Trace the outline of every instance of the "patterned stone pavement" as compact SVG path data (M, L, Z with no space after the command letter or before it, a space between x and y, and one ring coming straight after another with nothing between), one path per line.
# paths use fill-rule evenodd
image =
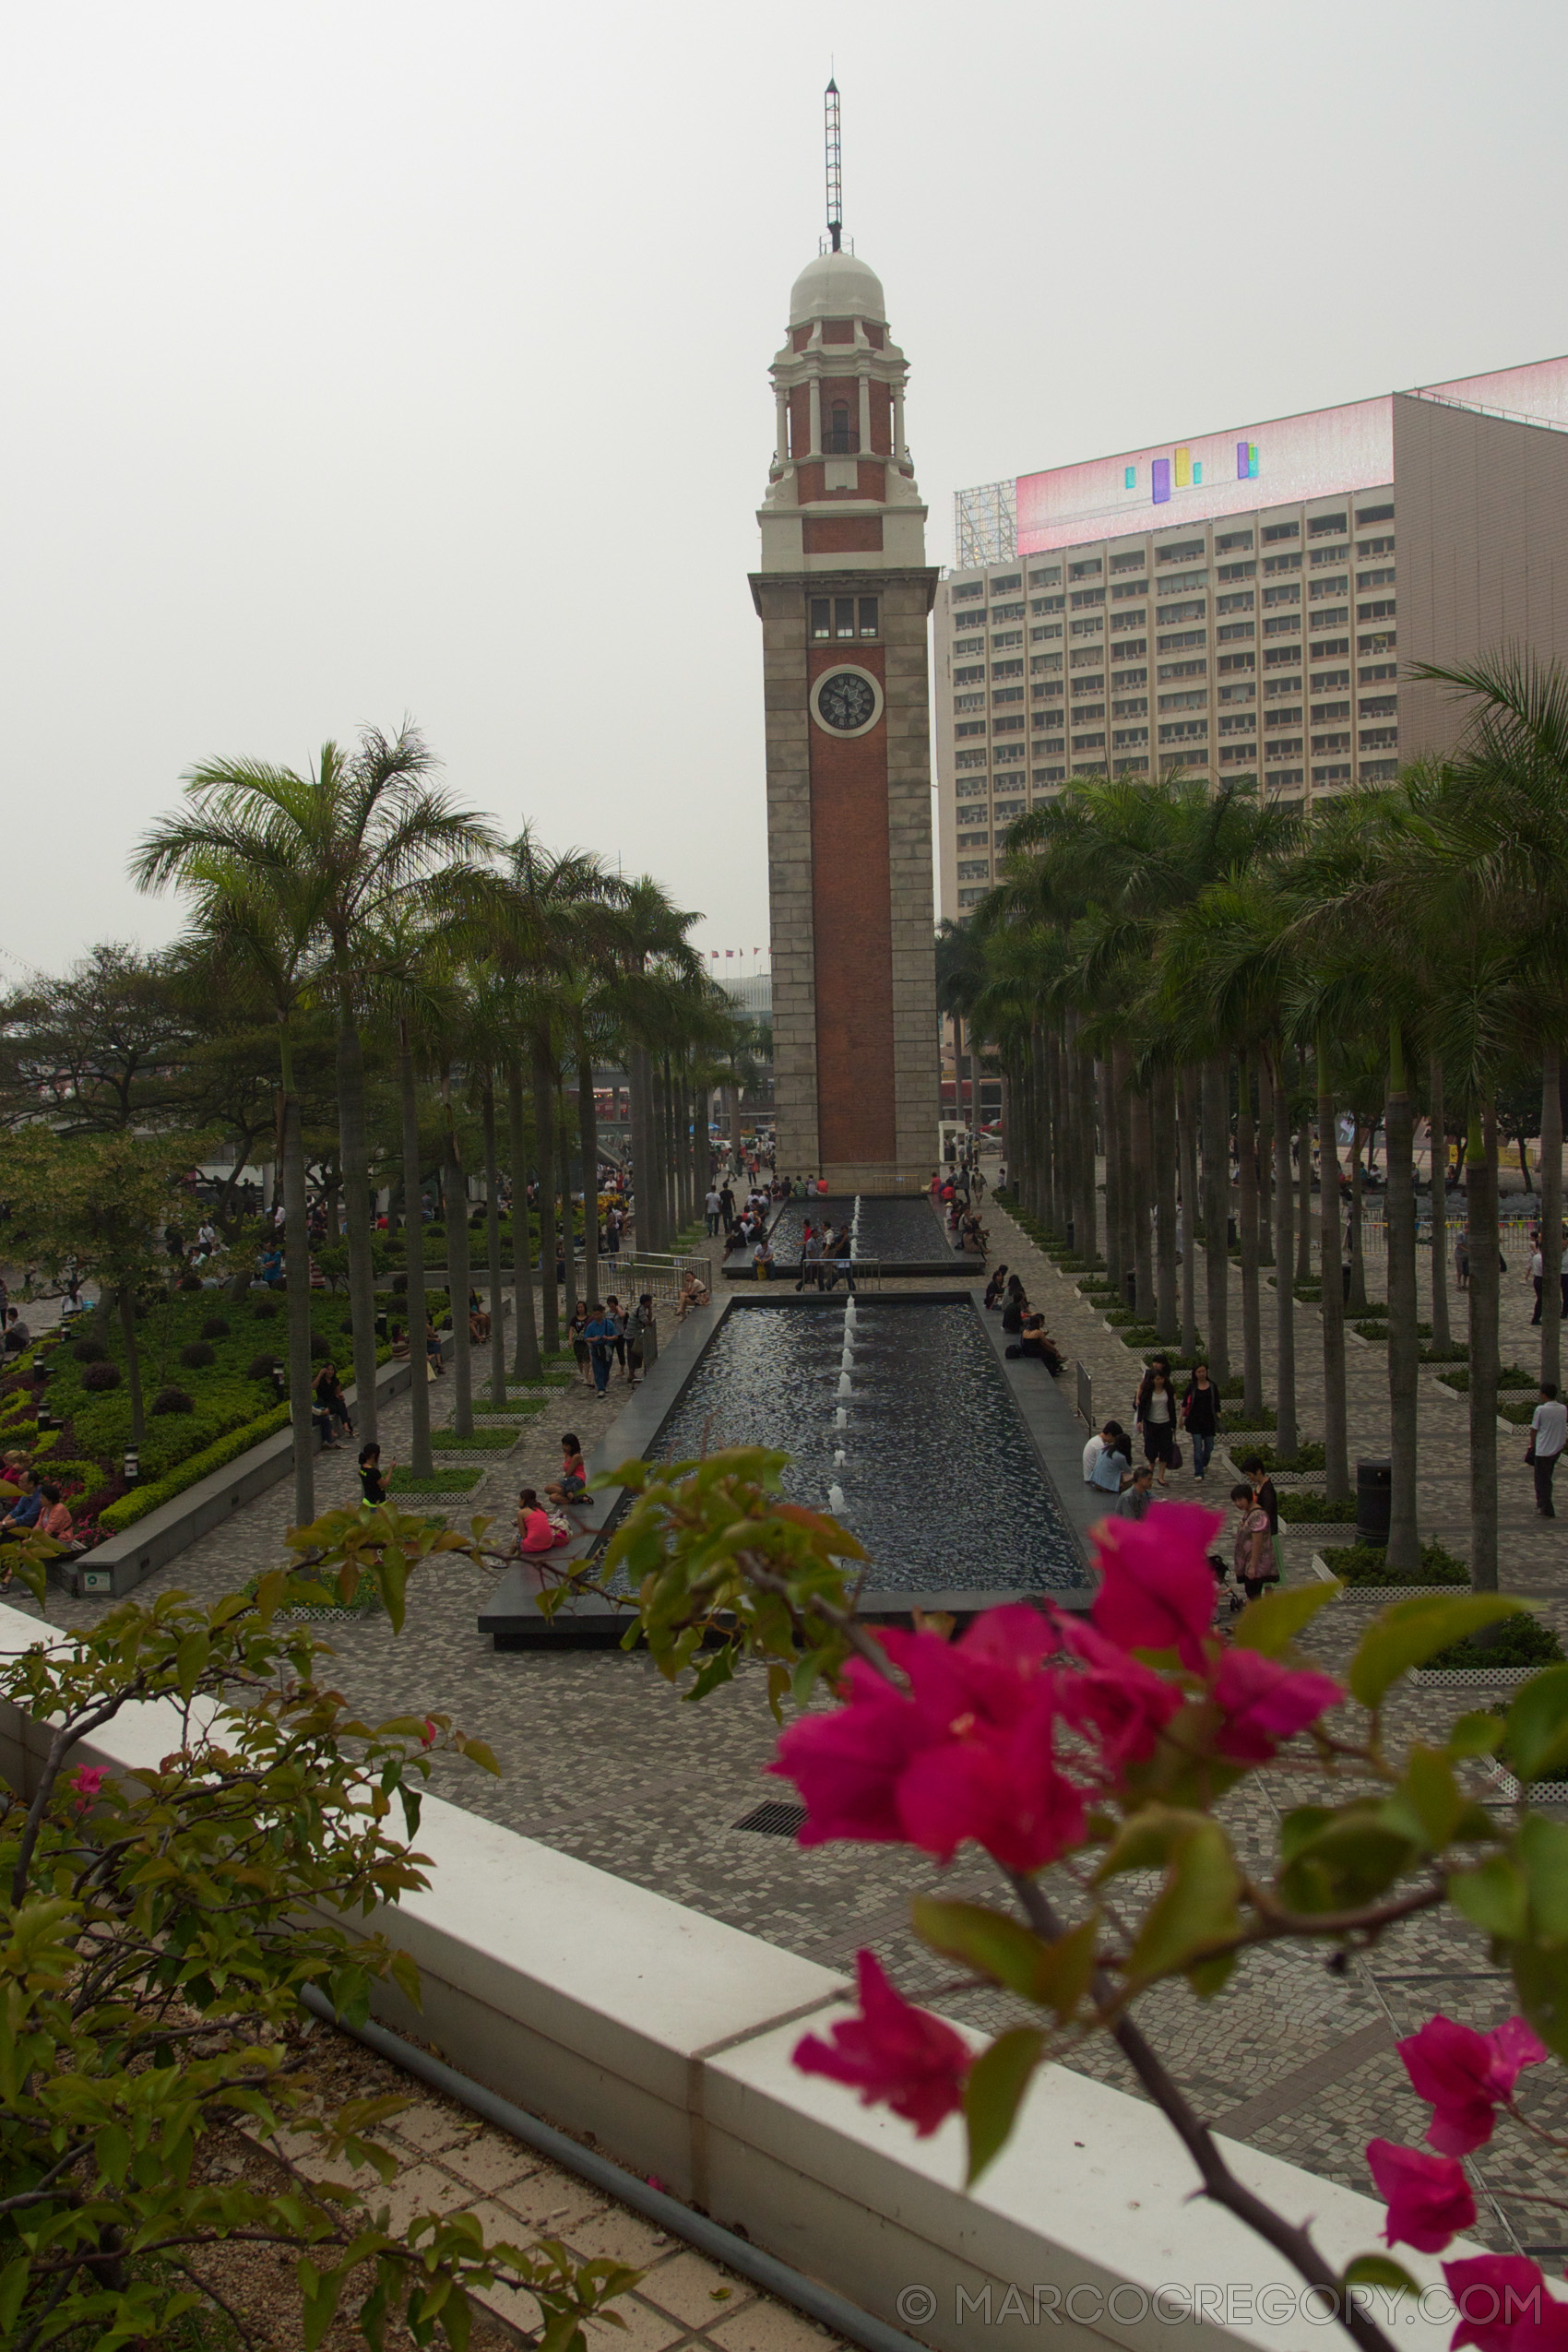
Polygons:
M701 1706L684 1705L641 1657L495 1655L476 1634L475 1613L492 1578L457 1562L416 1584L402 1637L375 1623L331 1629L340 1688L366 1713L444 1708L493 1745L504 1767L500 1782L457 1764L441 1766L440 1793L556 1847L795 1951L846 1967L861 1942L873 1942L905 1989L988 2029L1010 2017L1005 1998L952 1987L908 1930L909 1895L925 1885L983 1893L987 1866L963 1856L947 1877L888 1849L811 1848L736 1826L763 1797L791 1792L763 1776L773 1741L759 1673L748 1669ZM1146 2003L1146 2021L1168 2061L1214 2120L1241 2137L1362 2190L1369 2185L1360 2149L1372 2133L1414 2141L1424 2124L1391 2043L1436 2010L1485 2025L1510 2013L1510 1989L1479 1939L1451 1921L1420 1919L1336 1975L1320 1957L1280 1947L1250 1956L1219 1997L1201 2004L1182 1990L1160 1990ZM993 1253L1019 1271L1067 1350L1093 1372L1097 1413L1125 1409L1136 1377L1134 1358L993 1203L986 1204ZM1518 1431L1500 1434L1505 1586L1531 1596L1561 1631L1568 1622L1567 1524L1537 1521ZM559 1430L575 1426L588 1449L606 1437L624 1390L601 1406L582 1391L564 1391L509 1453L486 1462L483 1485L451 1515L508 1507L517 1484L553 1470ZM1421 1529L1465 1551L1467 1410L1422 1378ZM195 1547L153 1583L214 1596L278 1557L286 1505L279 1489ZM1562 2221L1521 2196L1540 2171L1528 2142L1505 2131L1477 2162L1483 2237L1499 2245L1556 2246ZM1263 1773L1229 1803L1243 1850L1271 1847L1278 1815L1311 1793L1299 1772ZM1351 1455L1387 1448L1384 1350L1350 1344ZM1315 1310L1297 1309L1302 1433L1322 1435ZM1401 1695L1390 1712L1398 1733L1436 1732L1475 1695ZM1527 1292L1515 1265L1505 1281L1503 1358L1530 1365ZM1346 1602L1331 1610L1314 1645L1330 1666L1344 1663L1366 1612ZM1081 2070L1134 2088L1115 2048L1097 2042L1073 2057ZM322 1464L323 1500L348 1500L355 1490L351 1453ZM51 1597L49 1615L58 1623L88 1621L99 1605ZM407 1404L386 1416L388 1451L406 1451ZM1307 1574L1311 1539L1287 1538L1290 1574ZM1265 1365L1272 1346L1272 1293L1265 1289ZM1550 2114L1526 2075L1526 2108ZM1240 1277L1232 1277L1233 1332L1240 1331ZM1201 1492L1184 1472L1175 1491L1197 1501ZM450 1385L431 1392L441 1411Z

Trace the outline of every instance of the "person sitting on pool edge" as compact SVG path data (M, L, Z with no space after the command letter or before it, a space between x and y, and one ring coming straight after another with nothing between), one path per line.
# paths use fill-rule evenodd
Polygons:
M588 1497L586 1468L578 1440L575 1433L568 1432L562 1435L562 1469L557 1480L546 1486L546 1498L582 1533L588 1532L588 1526L574 1516L574 1507L586 1507Z
M517 1516L519 1552L523 1554L544 1553L571 1542L570 1534L564 1526L557 1526L542 1506L535 1490L530 1486L519 1490Z

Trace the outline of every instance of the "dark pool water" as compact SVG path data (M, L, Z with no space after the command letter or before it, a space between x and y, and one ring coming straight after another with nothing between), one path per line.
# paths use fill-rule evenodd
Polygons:
M793 1457L784 1481L793 1499L834 1512L872 1553L873 1588L1034 1591L1077 1584L1082 1576L1072 1538L1008 1394L990 1343L968 1301L897 1304L861 1300L849 1326L839 1308L740 1307L729 1314L656 1443L657 1458L680 1458L737 1443L780 1447ZM853 1354L848 1396L839 1387L847 1327Z
M952 1249L926 1198L882 1198L861 1196L858 1230L852 1238L855 1255L872 1260L932 1262L950 1254ZM853 1219L856 1204L853 1196L823 1195L814 1199L786 1203L772 1230L775 1257L781 1264L798 1262L804 1221L809 1218L814 1226L828 1222L837 1227Z

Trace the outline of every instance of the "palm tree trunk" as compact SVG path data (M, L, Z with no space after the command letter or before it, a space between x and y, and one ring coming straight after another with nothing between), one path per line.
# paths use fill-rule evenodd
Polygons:
M553 1355L560 1347L560 1297L556 1276L557 1252L556 1199L552 1078L546 1048L541 1040L536 1040L533 1054L532 1083L533 1087L535 1146L540 1221L539 1260L541 1284L541 1343L544 1352Z
M1100 1238L1097 1160L1097 1100L1094 1064L1090 1056L1077 1048L1077 1015L1072 1015L1074 1043L1073 1060L1075 1073L1077 1157L1075 1179L1079 1206L1076 1250L1092 1267L1104 1262Z
M1273 1094L1266 1059L1260 1059L1258 1065L1258 1111L1256 1158L1258 1183L1259 1267L1273 1264L1276 1254L1273 1232Z
M1130 1185L1133 1219L1133 1253L1135 1275L1136 1308L1140 1323L1152 1323L1156 1310L1152 1212L1155 1182L1152 1099L1148 1087L1130 1091L1128 1129L1132 1180Z
M583 1028L579 1026L576 1038L579 1148L584 1174L584 1225L585 1229L584 1292L590 1305L600 1297L598 1258L598 1177L597 1112L593 1085L592 1059Z
M501 1233L496 1109L493 1069L487 1065L483 1073L481 1100L486 1201L486 1234L490 1317L491 1400L497 1408L505 1406L506 1395L505 1308Z
M1320 1242L1324 1406L1325 1492L1330 1501L1348 1501L1350 1492L1348 1451L1344 1321L1334 1094L1327 1038L1320 1033L1318 1047L1318 1132L1320 1139Z
M1197 1348L1196 1300L1196 1238L1199 1200L1198 1173L1199 1087L1196 1073L1189 1064L1181 1072L1180 1149L1182 1233L1182 1345L1183 1356L1191 1362Z
M1429 1147L1431 1236L1431 1298L1432 1348L1434 1355L1452 1347L1448 1290L1448 1258L1446 1201L1447 1146L1442 1063L1434 1054L1429 1064Z
M512 1196L514 1300L517 1323L513 1370L519 1380L536 1377L541 1368L534 1308L529 1206L527 1195L529 1160L525 1124L523 1078L520 1063L514 1060L507 1067L508 1123Z
M443 1090L445 1107L444 1182L447 1242L448 1284L454 1336L454 1408L452 1425L454 1432L467 1437L473 1430L469 1298L471 1273L466 1171L462 1164L450 1095L450 1071L443 1070Z
M636 1248L646 1251L651 1248L651 1177L652 1136L650 1112L651 1073L649 1057L644 1048L633 1045L628 1053L628 1075L630 1088L630 1134Z
M1312 1124L1309 1117L1303 1116L1298 1134L1299 1235L1296 1280L1303 1284L1310 1282L1312 1275Z
M427 1317L418 1099L408 1028L401 1027L398 1061L401 1110L406 1247L407 1305L410 1342L411 1472L416 1477L433 1476L425 1335Z
M1238 1059L1237 1149L1240 1182L1239 1226L1242 1298L1243 1408L1249 1417L1260 1416L1264 1409L1259 1283L1259 1192L1255 1130L1252 1092L1252 1057L1244 1052Z
M1499 1254L1496 1116L1491 1100L1470 1114L1466 1176L1469 1255L1469 1403L1471 1535L1471 1585L1478 1591L1498 1590L1497 1395L1499 1368Z
M562 1301L564 1317L568 1325L577 1302L576 1240L576 1215L571 1183L570 1147L566 1119L564 1076L557 1072L553 1101L554 1133L557 1139L561 1215L563 1282Z
M1099 1122L1104 1164L1105 1224L1105 1253L1108 1274L1115 1289L1117 1306L1125 1302L1125 1271L1122 1254L1122 1237L1119 1123L1120 1117L1111 1062L1098 1063Z
M1361 1150L1361 1124L1359 1114L1353 1119L1351 1178L1350 1229L1351 1241L1351 1273L1348 1306L1352 1313L1364 1313L1367 1308L1363 1236L1363 1193Z
M362 1048L353 1016L351 981L344 972L339 976L337 1062L339 1140L349 1262L349 1284L359 1434L362 1444L377 1440L375 1301L372 1253Z
M1542 1051L1542 1110L1540 1136L1541 1249L1543 1264L1540 1376L1542 1383L1561 1383L1562 1158L1562 1138L1560 1049L1553 1043Z
M1295 1199L1290 1158L1289 1102L1282 1051L1277 1047L1273 1054L1274 1145L1277 1217L1276 1238L1277 1337L1277 1413L1276 1451L1282 1461L1291 1459L1300 1450L1296 1385L1293 1266Z
M1228 1293L1229 1278L1228 1229L1229 1193L1229 1173L1227 1063L1215 1056L1203 1063L1201 1075L1203 1134L1203 1182L1207 1355L1212 1379L1221 1385L1229 1378Z
M315 1517L314 1474L315 1434L311 1405L312 1358L308 1230L301 1105L293 1086L291 1051L284 1042L280 1153L285 1218L285 1262L289 1385L294 1482L294 1521L299 1526L310 1525Z
M1387 1166L1388 1345L1391 1445L1391 1503L1387 1561L1390 1571L1411 1572L1420 1565L1420 1543L1417 1524L1419 1355L1412 1118L1400 1028L1396 1021L1391 1029L1385 1139Z
M1172 1346L1178 1338L1176 1217L1177 1170L1174 1075L1169 1065L1161 1065L1155 1077L1153 1097L1157 1261L1155 1272L1156 1322L1158 1337Z
M1133 1106L1129 1051L1124 1048L1117 1049L1111 1065L1114 1075L1118 1169L1119 1249L1123 1272L1123 1303L1126 1303L1127 1273L1133 1274L1134 1294L1138 1269L1136 1160L1133 1137ZM1134 1301L1140 1314L1144 1312L1145 1301L1135 1296Z

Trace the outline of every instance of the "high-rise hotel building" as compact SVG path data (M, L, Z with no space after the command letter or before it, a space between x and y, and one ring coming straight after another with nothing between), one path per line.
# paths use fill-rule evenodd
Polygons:
M1568 659L1568 359L1557 359L1044 472L957 494L957 567L939 583L934 610L941 906L959 916L990 887L1009 823L1076 776L1242 775L1294 802L1396 775L1400 762L1451 747L1463 718L1442 688L1408 680L1412 661L1460 661L1505 646L1530 645L1545 659Z

